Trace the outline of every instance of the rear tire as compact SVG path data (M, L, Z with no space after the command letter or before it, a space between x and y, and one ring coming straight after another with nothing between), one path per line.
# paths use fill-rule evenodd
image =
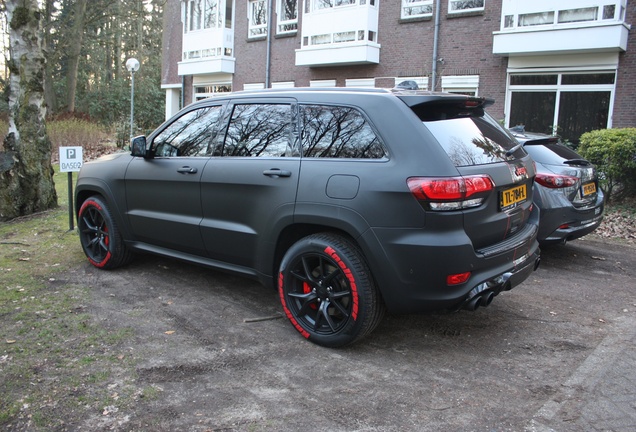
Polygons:
M127 264L132 258L132 254L128 249L124 243L119 230L107 206L100 197L94 196L85 200L80 209L78 216L78 227L81 245L90 263L98 268L105 269L113 269Z
M306 338L319 345L330 347L338 347L353 343L370 333L379 323L384 313L384 306L362 253L357 247L342 236L329 233L310 235L298 241L287 251L281 263L278 279L278 291L284 312L294 327Z

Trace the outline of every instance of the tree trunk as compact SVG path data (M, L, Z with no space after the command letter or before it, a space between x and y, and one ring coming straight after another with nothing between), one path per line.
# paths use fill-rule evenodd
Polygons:
M86 13L87 0L76 0L73 11L73 23L71 29L71 34L69 40L68 62L67 79L67 108L68 112L75 112L75 98L77 86L77 80L79 61L81 52L84 29L84 24Z
M53 53L52 45L50 42L50 33L52 26L51 18L55 9L54 6L54 0L46 0L44 14L44 28L43 43L44 51L48 60L46 64L44 84L44 92L47 108L49 113L55 113L57 110L57 99L53 85L53 65L55 62L51 61Z
M41 12L38 8L38 0L5 0L6 12L9 25L10 54L9 67L10 72L9 85L9 128L3 144L3 150L0 154L0 220L6 220L52 208L57 205L57 197L53 181L53 170L51 164L51 145L46 133L43 79L45 64L41 43Z

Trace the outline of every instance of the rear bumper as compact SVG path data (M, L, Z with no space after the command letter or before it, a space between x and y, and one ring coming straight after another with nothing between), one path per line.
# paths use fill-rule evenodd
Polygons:
M562 243L579 238L592 232L601 224L604 214L604 195L599 191L596 202L592 205L584 208L576 208L568 200L561 200L561 201L537 198L536 201L541 210L540 219L538 240L542 245ZM552 191L541 191L542 195L552 193Z
M536 238L538 230L538 214L534 223L514 237L489 249L488 254L475 251L469 239L463 231L457 232L427 233L423 230L379 229L369 231L365 234L364 244L375 244L379 249L365 255L372 258L369 263L388 310L394 313L416 313L424 311L470 309L469 303L486 295L485 302L501 292L520 285L539 265L539 246ZM448 275L456 274L470 271L470 277L464 284L448 286L446 279Z

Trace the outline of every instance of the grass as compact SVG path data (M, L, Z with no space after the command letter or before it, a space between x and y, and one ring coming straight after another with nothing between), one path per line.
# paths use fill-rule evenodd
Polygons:
M85 257L81 249L76 231L69 231L67 173L56 173L55 180L60 205L58 209L0 224L0 430L20 429L36 431L58 429L91 415L99 415L106 405L122 406L132 401L136 393L121 387L116 401L112 400L112 389L107 388L109 383L124 370L127 377L134 377L134 364L131 358L118 353L117 346L133 336L131 328L115 331L103 328L93 322L85 306L89 303L90 287L79 283L65 281L69 274L85 264Z

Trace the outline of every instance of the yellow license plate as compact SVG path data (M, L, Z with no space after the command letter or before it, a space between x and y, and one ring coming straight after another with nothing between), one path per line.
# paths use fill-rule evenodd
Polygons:
M596 192L596 188L595 183L587 183L589 184L584 184L582 187L583 192L583 196L586 196L592 194Z
M517 204L525 202L527 199L527 189L525 184L519 186L502 191L500 195L500 210L506 210L515 207Z

